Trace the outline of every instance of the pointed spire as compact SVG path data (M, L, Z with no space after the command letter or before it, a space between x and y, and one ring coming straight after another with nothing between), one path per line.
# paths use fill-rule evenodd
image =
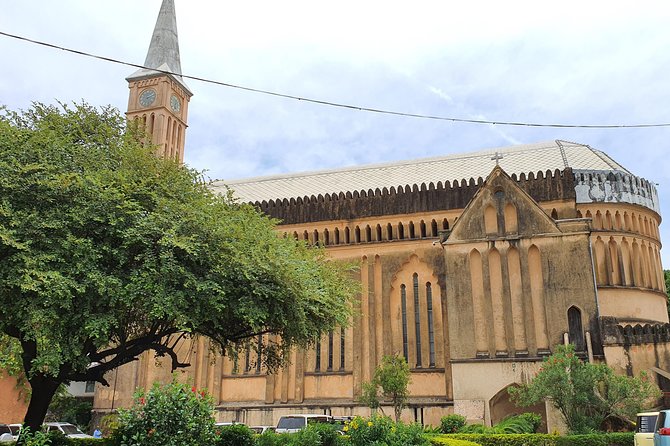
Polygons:
M128 81L151 77L162 74L158 70L172 73L176 81L190 93L181 76L182 73L181 68L178 37L174 0L163 0L155 26L147 55L143 66L151 69L140 69L126 78Z
M175 8L173 0L164 0L161 7L156 23L147 55L144 65L151 68L156 68L161 69L164 64L172 72L181 75L181 69Z

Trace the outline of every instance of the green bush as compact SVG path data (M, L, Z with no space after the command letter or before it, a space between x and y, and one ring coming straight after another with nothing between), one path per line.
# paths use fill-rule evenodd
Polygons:
M49 433L37 432L34 434L28 434L24 433L21 435L29 435L25 440L24 446L113 446L114 442L110 439L78 438L72 438L66 437L62 432L54 431ZM10 442L1 444L9 446L13 445L16 443Z
M632 446L634 443L634 432L626 432L624 433L602 433L579 435L571 435L557 438L556 446Z
M278 434L268 431L260 435L255 438L256 442L255 443L256 446L287 446L291 444L292 434Z
M304 428L293 434L291 434L289 445L292 446L321 446L321 438L318 430L315 426L309 425Z
M540 415L533 413L526 413L509 417L499 423L489 430L493 433L506 434L528 434L535 433L541 424L542 420Z
M216 446L255 446L254 432L243 424L234 424L227 426L222 426L217 428L218 432L218 437L216 441Z
M441 445L443 440L448 438L455 439L464 440L476 443L482 446L633 446L633 433L602 433L583 435L576 435L560 436L545 434L470 434L459 433L455 434L446 434L428 437L433 445Z
M400 422L394 423L390 418L374 415L369 418L356 417L344 427L348 435L352 446L386 445L391 446L427 445L430 443L423 434L423 429L421 425L417 424L412 424L406 425Z
M488 428L482 424L470 424L468 425L463 427L457 432L459 433L470 434L484 434L488 432L490 428Z
M21 436L25 446L43 446L52 445L51 440L47 434L42 432L31 432L27 427L22 428ZM6 445L12 445L16 443L7 442Z
M435 446L479 446L478 444L471 441L464 440L448 437L441 435L431 435L427 437L431 444Z
M147 394L140 390L135 396L134 403L131 408L119 411L119 427L115 435L119 446L210 446L215 444L216 437L212 415L213 405L211 397L204 391L199 391L194 387L176 381L176 376L172 382L164 385L156 383Z
M466 419L464 416L456 414L451 414L441 418L440 427L440 431L446 434L460 432L458 431L466 425Z
M316 431L319 436L320 446L338 446L343 444L343 439L342 435L338 432L338 426L332 424L320 423L309 425L308 424L307 429Z

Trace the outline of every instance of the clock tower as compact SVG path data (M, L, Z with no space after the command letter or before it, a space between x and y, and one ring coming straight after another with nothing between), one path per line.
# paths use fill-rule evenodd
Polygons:
M129 97L127 118L141 121L156 148L157 154L182 163L184 158L185 133L187 125L188 104L192 94L182 78L174 0L163 0L144 65L145 66L126 78L129 84Z

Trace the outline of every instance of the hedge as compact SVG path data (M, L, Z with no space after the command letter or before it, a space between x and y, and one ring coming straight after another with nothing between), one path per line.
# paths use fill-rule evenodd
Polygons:
M56 436L48 435L51 440L51 446L113 446L114 444L111 439L82 438L69 438L62 435ZM15 442L4 442L0 445L13 446L17 443Z
M438 446L479 446L478 444L471 441L453 438L449 436L443 435L428 435L424 436L431 442L431 445Z
M630 432L626 433L602 433L583 435L574 435L560 436L544 434L447 434L430 436L428 437L432 444L436 446L445 445L444 439L453 439L464 440L476 443L482 446L633 446L634 442L634 433Z

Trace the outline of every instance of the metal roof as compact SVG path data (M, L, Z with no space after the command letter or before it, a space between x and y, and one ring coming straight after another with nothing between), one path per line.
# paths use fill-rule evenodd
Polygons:
M477 152L414 160L337 169L225 181L214 181L212 190L223 192L226 185L233 189L236 196L244 201L252 202L275 199L295 198L322 194L364 190L433 183L482 177L486 178L497 162L492 159L496 153L501 154L500 165L509 174L533 173L560 170L569 167L576 171L611 171L632 174L603 152L578 143L557 140L554 141L483 150Z

